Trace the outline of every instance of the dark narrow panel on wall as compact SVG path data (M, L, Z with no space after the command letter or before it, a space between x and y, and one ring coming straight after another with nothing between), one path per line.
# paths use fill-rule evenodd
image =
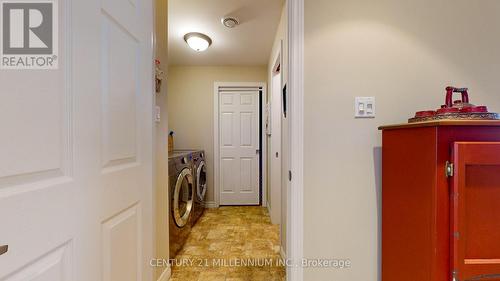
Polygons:
M285 119L287 116L287 85L285 84L282 91L283 107L283 115Z

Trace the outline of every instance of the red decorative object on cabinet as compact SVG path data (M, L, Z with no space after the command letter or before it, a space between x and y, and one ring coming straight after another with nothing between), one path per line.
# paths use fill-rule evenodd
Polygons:
M405 124L379 127L383 132L382 232L382 281L500 281L500 121L441 121Z

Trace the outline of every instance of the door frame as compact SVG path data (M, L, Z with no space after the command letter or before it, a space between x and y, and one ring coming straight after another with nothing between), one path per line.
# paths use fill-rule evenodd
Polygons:
M302 281L304 278L304 268L300 266L301 260L304 256L304 206L304 186L303 181L304 159L304 124L303 120L304 116L304 4L305 0L287 0L288 10L288 71L287 88L289 92L290 122L290 159L292 178L287 200L287 258L299 266L295 266L287 267L287 280L292 281Z
M271 179L268 183L269 194L271 194L273 191L271 171L273 162L272 160L274 156L272 146L272 141L273 135L276 130L273 127L273 114L274 116L273 107L274 83L274 77L279 76L280 81L280 85L279 87L280 91L279 95L281 101L281 95L284 84L283 73L283 40L280 40L280 47L273 55L272 65L269 69L270 73L269 90L270 104L269 117L268 117L270 121L269 126L271 127L271 131L270 140L268 136L266 139L269 139L268 147L269 149L268 151L269 155L265 154L268 162L269 169L265 175ZM267 208L273 224L280 224L284 223L281 220L282 214L282 210L281 201L283 196L282 189L282 180L283 166L280 162L280 168L281 172L279 176L280 182L280 195L279 214L278 223L273 219L273 213L277 210L273 211L273 205L266 201ZM281 142L279 147L280 159L282 159L283 152L282 148L282 144ZM283 138L281 130L282 129L281 119L279 128L280 132L280 142ZM279 111L281 117L282 113L283 106L281 105ZM279 73L277 68L280 67ZM268 171L270 175L267 175ZM273 200L271 195L271 201ZM268 200L270 199L266 198Z
M263 109L263 105L267 103L267 83L263 82L214 82L214 112L213 110L214 118L214 131L213 139L214 157L213 161L214 165L214 189L215 207L220 207L220 190L219 186L220 182L220 164L219 157L220 157L219 144L219 88L224 87L258 87L262 88L262 94L259 100L259 109L264 115ZM266 135L265 128L265 118L260 118L260 128L259 144L261 142L259 160L262 164L262 168L259 168L260 174L260 188L259 193L261 194L260 201L262 207L266 207L267 198L266 173L265 173L267 166L266 160L267 150L263 142Z

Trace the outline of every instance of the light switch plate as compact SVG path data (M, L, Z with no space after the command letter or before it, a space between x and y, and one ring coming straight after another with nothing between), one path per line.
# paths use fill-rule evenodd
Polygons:
M356 97L355 100L355 118L375 118L376 113L375 108L375 97Z
M161 121L161 110L160 106L155 106L155 121L156 123L160 123Z

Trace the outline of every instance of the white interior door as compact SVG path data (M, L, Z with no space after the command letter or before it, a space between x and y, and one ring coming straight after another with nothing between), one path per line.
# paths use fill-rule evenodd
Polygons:
M281 147L281 120L282 116L281 87L281 73L277 72L272 76L271 109L271 123L272 131L270 143L270 149L271 153L270 162L270 201L269 199L270 207L270 213L272 224L281 224L281 180L282 182L281 167L282 156Z
M9 245L8 251L0 256L0 281L99 281L152 281L152 272L148 261L152 255L152 166L151 161L153 87L152 78L152 0L119 0L53 0L59 6L53 22L58 25L58 70L0 70L0 129L0 245Z
M233 88L219 91L219 159L220 205L258 205L260 202L259 193L259 155L260 151L259 140L259 124L260 120L259 115L259 110L260 98L258 89Z

